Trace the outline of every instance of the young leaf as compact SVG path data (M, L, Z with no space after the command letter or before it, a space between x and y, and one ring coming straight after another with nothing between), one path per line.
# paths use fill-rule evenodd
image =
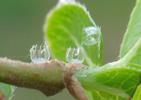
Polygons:
M141 67L141 37L132 48L123 58L116 62L112 63L110 63L100 68L95 68L83 71L79 71L82 73L76 73L79 80L87 90L92 91L93 91L93 94L94 100L108 100L109 98L112 100L125 100L130 97L127 96L127 98L124 98L123 93L124 95L126 94L132 97L136 88L140 83ZM139 97L139 94L138 95Z
M141 66L141 44L141 37L132 48L123 58L118 61L111 63L107 64L102 67L97 68L83 69L76 73L76 76L79 80L83 86L87 91L91 91L91 92L93 96L94 100L109 100L110 97L110 100L126 100L132 97L135 91L137 86L140 84ZM139 92L138 94L134 94L139 96L140 96ZM137 91L139 91L138 88ZM136 100L135 98L134 100Z
M76 73L75 75L85 89L92 92L94 100L127 100L132 97L133 94L136 88L140 82L140 72L137 71L137 70L123 66L118 62L113 62L115 63L110 63L102 67L94 68L83 69L77 72Z
M126 66L135 68L137 71L141 71L141 36L139 40L138 38L138 40L134 46L133 45L132 49L130 49L126 55L120 60L120 62L126 65Z
M137 41L141 36L141 0L137 0L136 3L135 7L130 17L130 20L126 31L123 39L120 51L120 57L122 57L134 46Z
M91 93L93 96L94 100L109 100L110 97L110 100L126 100L132 97L136 88L140 83L141 67L141 51L141 37L132 48L123 58L118 61L111 63L107 64L104 66L99 68L95 68L85 69L80 70L80 74L78 71L76 74L77 79L79 79L79 80L83 86L87 91L91 91Z
M101 54L102 50L102 42L100 29L96 26L85 7L81 5L78 3L74 2L74 0L71 2L66 2L68 1L64 2L65 0L60 0L62 1L58 4L56 8L55 8L48 14L46 22L44 27L46 39L50 41L48 41L52 54L52 56L57 59L66 61L66 53L68 48L70 47L74 48L75 47L81 47L82 52L85 59L85 63L91 66L97 65L101 64L102 56ZM96 36L95 34L96 32Z
M140 84L137 88L137 89L133 97L133 100L141 100L141 86Z
M140 71L141 67L141 62L140 64L141 60L141 49L139 45L138 47L139 43L140 45L141 41L139 41L139 39L141 40L141 27L140 29L141 25L141 0L136 0L136 5L131 15L129 23L123 39L123 40L120 51L120 57L123 57L125 54L126 56L126 58L125 56L123 62L124 64L125 62L128 63L128 67L133 67L139 71ZM140 100L141 98L140 90L141 92L140 86L139 86L136 91L135 96L134 94L133 100ZM134 45L136 45L134 44L138 41L137 45L136 43L137 46L135 46ZM130 50L133 46L134 46L133 50ZM131 52L127 54L127 56L126 54L127 52Z

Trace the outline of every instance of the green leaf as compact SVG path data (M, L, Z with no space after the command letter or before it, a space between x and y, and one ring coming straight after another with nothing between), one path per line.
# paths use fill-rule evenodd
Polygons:
M121 63L127 66L128 67L132 67L136 69L137 71L141 71L141 36L139 40L138 38L138 40L134 46L133 45L132 49L130 49L126 55L120 60L120 64Z
M87 64L91 66L100 65L102 60L102 41L101 37L102 37L100 30L95 24L89 14L89 13L84 6L80 5L79 3L73 2L60 2L57 6L56 8L55 8L48 14L46 22L44 27L45 33L45 37L47 41L48 39L49 46L51 50L52 53L52 57L61 60L66 61L66 53L68 48L70 47L74 48L75 47L81 47L82 53L85 59L85 64ZM85 35L84 29L87 27L96 27L98 30L97 34L99 35L98 41L97 41L98 43L94 45L83 45L84 40L86 33Z
M141 86L140 84L137 88L137 89L133 97L133 100L141 100Z
M83 39L84 35L83 31L85 27L94 26L96 27L95 23L91 19L89 14L84 7L77 3L72 2L74 3L69 3L59 4L56 8L51 11L47 17L47 20L44 28L45 30L46 39L48 40L49 45L52 52L53 57L65 61L65 54L67 50L68 49L66 48L78 46L76 47L82 46ZM139 72L133 69L128 68L124 66L124 67L120 65L118 67L114 67L117 65L113 65L113 67L108 67L111 65L106 65L105 67L99 68L89 69L91 70L80 71L80 73L77 73L76 76L82 85L85 89L86 95L87 95L89 100L125 100L131 98L135 90L137 85L139 84L140 76ZM91 47L89 47L83 46L83 53L86 59L86 63L90 66L97 65L101 64L102 56L101 57L102 45L102 40L101 38L98 44ZM102 37L100 32L99 30L100 37ZM129 74L132 73L131 75Z
M84 88L88 91L91 91L91 94L86 92L86 93L90 98L92 94L94 100L126 100L132 97L135 91L137 86L140 84L141 68L141 46L141 37L132 48L123 58L118 61L104 65L103 67L91 68L86 69L86 68L83 69L79 71L75 74L77 78L81 83Z
M127 100L132 97L136 88L140 82L140 72L139 72L136 70L135 69L124 66L122 66L119 62L115 62L113 63L109 63L102 67L92 68L83 69L79 71L77 71L75 75L79 81L80 81L82 85L87 91L91 91L93 94L94 100Z
M130 17L130 19L127 29L125 33L121 47L120 53L120 57L122 57L134 46L137 41L141 36L141 0L137 0L136 3L135 7Z
M104 65L103 67L93 68L83 69L77 72L76 71L76 76L83 86L87 91L93 91L91 95L93 95L94 100L126 100L132 97L135 91L137 86L140 84L141 68L141 51L141 37L132 48L123 58L118 61Z
M13 93L14 91L14 87L10 85L2 83L0 83L0 92L2 92L6 98L6 100L11 100L14 95Z
M141 71L141 27L140 29L141 25L141 0L136 0L136 4L134 10L132 12L128 26L124 36L120 51L120 57L126 56L120 60L122 61L120 62L125 63L126 63L128 67L133 68L135 68L135 70L140 71ZM141 95L140 94L141 90L140 85L137 89L133 98L133 100L139 100L141 99Z

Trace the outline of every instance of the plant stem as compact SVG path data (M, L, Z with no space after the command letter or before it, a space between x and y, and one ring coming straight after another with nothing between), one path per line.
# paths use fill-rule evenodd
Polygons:
M21 87L23 87L37 89L41 91L47 95L53 95L55 94L64 88L63 75L64 71L65 63L55 60L50 61L45 63L40 64L26 63L19 61L11 60L4 58L0 58L0 81L6 83L14 85Z

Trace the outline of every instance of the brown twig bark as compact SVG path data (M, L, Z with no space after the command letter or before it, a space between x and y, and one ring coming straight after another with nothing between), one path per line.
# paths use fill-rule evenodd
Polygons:
M11 60L4 58L0 58L0 82L1 82L14 85L21 87L36 89L42 91L45 95L49 96L54 95L66 87L73 96L78 100L87 100L87 98L84 94L83 88L82 88L80 84L74 76L73 77L74 72L80 68L81 68L81 65L77 64L66 64L63 62L56 60L52 60L45 63L37 64L21 62L22 61Z
M71 95L72 95L78 100L88 100L88 99L85 94L84 91L84 90L81 85L78 81L73 75L74 75L75 71L81 69L83 65L79 64L68 64L67 63L66 68L64 75L64 79L66 88L67 88Z
M0 58L0 82L2 82L14 85L21 87L31 88L40 90L41 91L45 94L49 96L49 95L53 95L55 94L64 88L63 77L64 69L65 65L66 64L62 62L57 60L53 60L45 63L40 64L26 63L19 61L12 60Z

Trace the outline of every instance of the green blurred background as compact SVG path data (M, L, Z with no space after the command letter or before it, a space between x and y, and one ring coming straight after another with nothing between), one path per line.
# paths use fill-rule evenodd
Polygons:
M34 44L43 42L43 26L46 15L50 10L50 9L54 7L58 1L59 0L0 0L0 57L7 57L13 59L18 59L24 61L30 62L29 51L30 47ZM97 25L101 27L104 37L104 56L105 62L109 62L118 59L119 50L121 41L129 20L129 16L135 4L135 0L79 0L81 3L85 5L90 12L95 21ZM55 96L51 97L47 97L38 91L21 88L18 88L15 93L15 95L14 100L75 100L68 94L69 93L65 90Z

